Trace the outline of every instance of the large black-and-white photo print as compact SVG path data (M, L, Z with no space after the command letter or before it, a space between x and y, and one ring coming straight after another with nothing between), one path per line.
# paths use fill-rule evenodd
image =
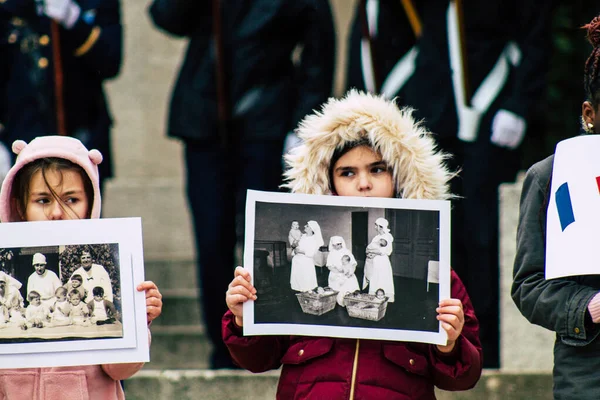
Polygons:
M256 192L250 191L247 206L245 266L250 265L258 299L245 305L251 320L243 325L246 334L294 334L416 341L434 343L445 343L445 333L436 318L436 309L440 300L449 296L449 204L444 201L347 198Z

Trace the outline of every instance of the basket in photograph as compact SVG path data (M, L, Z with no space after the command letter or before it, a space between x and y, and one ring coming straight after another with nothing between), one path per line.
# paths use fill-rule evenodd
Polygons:
M317 315L321 315L334 309L336 302L336 297L339 292L328 288L325 289L321 288L318 292L313 291L309 291L296 294L297 297L303 312L307 314Z
M347 294L344 298L344 302L349 316L355 318L365 319L367 320L378 321L384 317L387 307L388 301L388 297L378 297L374 295L363 293L356 294Z

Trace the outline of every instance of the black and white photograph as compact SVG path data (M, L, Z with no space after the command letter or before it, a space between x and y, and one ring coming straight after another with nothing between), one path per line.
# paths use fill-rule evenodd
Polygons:
M18 343L60 341L80 339L119 338L123 337L120 285L119 248L117 243L70 245L35 247L0 248L0 343Z
M17 367L32 367L81 365L82 359L91 364L119 362L148 361L148 351L144 294L135 291L134 282L143 280L143 256L141 233L141 220L137 218L66 221L35 222L0 224L0 325L0 359ZM136 332L141 332L139 340Z
M445 344L447 335L437 320L435 311L440 300L450 296L449 240L450 212L449 202L443 201L337 197L249 191L246 212L246 242L244 265L250 270L257 293L257 300L244 303L244 334L292 334L411 341Z

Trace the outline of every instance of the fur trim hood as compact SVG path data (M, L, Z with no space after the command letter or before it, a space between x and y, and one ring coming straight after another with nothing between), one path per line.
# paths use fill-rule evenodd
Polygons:
M300 123L297 133L303 143L294 149L286 156L287 170L284 175L286 182L283 186L296 193L317 194L331 194L329 168L335 150L343 148L346 144L367 138L374 149L380 153L384 161L391 167L396 189L396 197L416 199L445 200L453 197L449 191L449 180L455 175L444 165L448 155L438 151L431 133L421 124L413 120L411 108L400 108L394 103L383 98L352 89L342 100L331 98L323 106L321 111L307 116Z

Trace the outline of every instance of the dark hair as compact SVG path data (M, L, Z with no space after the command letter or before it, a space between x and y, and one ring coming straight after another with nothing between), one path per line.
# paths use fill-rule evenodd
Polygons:
M97 286L93 288L92 291L93 296L104 296L104 289L102 287L98 286Z
M79 274L74 274L71 278L71 280L77 280L81 282L82 283L83 283L83 279L81 275Z
M82 298L83 297L79 291L80 290L74 289L73 289L68 293L69 297L72 297L73 295L77 295L81 300Z
M344 143L343 147L336 148L333 154L329 167L329 177L330 189L332 193L336 193L336 191L333 182L333 170L335 165L340 158L352 149L363 146L366 146L372 149L373 147L370 141L366 136L356 141Z
M41 296L37 291L33 290L29 292L27 296L27 300L30 302L35 298L41 298Z
M600 59L600 16L597 16L589 23L583 26L582 28L587 30L587 39L592 44L593 48L592 52L586 62L584 69L584 88L587 99L590 101L595 110L600 104L600 81L599 77Z
M382 241L384 243L383 246L387 246L388 243L387 240L383 239L385 238L380 238L380 245Z
M351 257L347 254L344 254L341 259L341 260L348 259L346 260L351 261Z
M48 171L52 170L61 173L61 183L62 181L62 171L71 170L80 174L84 187L84 191L88 201L88 209L85 217L90 219L92 206L94 202L94 192L92 183L89 177L85 171L81 166L63 158L53 157L48 157L35 160L27 164L20 169L15 176L11 192L11 202L12 212L17 214L23 221L29 198L30 181L38 171L42 171L42 176L45 183L48 187L53 198L57 200L63 210L67 208L72 211L70 207L62 202L48 183L46 175Z

